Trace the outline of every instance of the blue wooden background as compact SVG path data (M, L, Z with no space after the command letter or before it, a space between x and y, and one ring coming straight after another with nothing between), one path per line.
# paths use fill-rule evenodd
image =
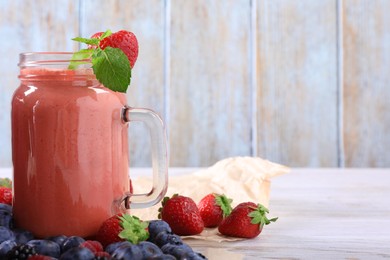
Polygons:
M29 51L74 51L80 47L69 39L78 36L87 36L109 28L114 31L122 29L133 31L139 39L140 52L128 94L129 105L153 108L165 120L169 141L170 166L208 166L223 158L231 156L258 156L293 167L390 167L390 14L390 0L193 0L126 0L121 1L83 0L32 1L16 0L0 0L0 112L0 167L12 166L11 155L10 103L13 91L18 87L18 53ZM150 166L149 140L143 124L130 126L132 166Z

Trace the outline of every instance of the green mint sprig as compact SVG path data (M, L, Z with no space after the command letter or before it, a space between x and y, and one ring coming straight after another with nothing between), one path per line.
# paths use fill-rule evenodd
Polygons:
M109 29L98 38L87 38L77 37L72 39L72 40L93 46L93 48L82 49L79 51L74 53L71 59L70 65L67 67L70 69L77 69L80 65L92 62L92 67L95 75L98 81L111 90L124 93L126 92L131 80L131 68L129 60L123 51L118 48L107 47L103 50L99 46L100 41L112 34Z

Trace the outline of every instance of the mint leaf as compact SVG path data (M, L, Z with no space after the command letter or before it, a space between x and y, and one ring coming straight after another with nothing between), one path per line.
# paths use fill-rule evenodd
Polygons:
M106 30L99 38L99 40L101 40L111 35L112 34L111 30Z
M130 83L131 75L131 70L130 63L126 55L118 48L107 47L103 50L98 48L93 51L92 58L93 70L96 77L104 86L112 90L125 93Z
M68 69L77 69L79 65L84 64L86 64L90 62L89 60L91 57L93 53L93 50L91 49L83 49L79 51L74 53L72 56Z
M83 43L96 46L99 44L99 39L95 38L89 38L75 37L77 38L73 38L72 40Z
M126 92L131 80L131 69L129 60L122 50L118 48L107 47L103 50L99 47L100 41L112 34L111 30L107 30L98 38L90 38L77 37L72 39L72 40L94 46L93 48L81 50L73 54L68 69L77 69L79 65L91 62L94 73L97 79L106 87L114 91L122 92Z

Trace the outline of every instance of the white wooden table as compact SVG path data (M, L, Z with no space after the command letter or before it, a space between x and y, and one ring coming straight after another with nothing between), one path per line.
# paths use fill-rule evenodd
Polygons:
M273 179L271 184L270 215L280 217L277 222L265 227L259 237L247 241L217 243L194 240L186 240L190 245L213 260L218 259L332 259L390 259L390 169L293 169L290 173ZM170 173L175 175L192 171L195 169L171 169ZM0 176L11 176L11 169L0 169ZM137 169L131 169L131 175L144 174L145 170Z
M215 248L229 251L239 254L228 258L218 257L224 251L219 251L214 259L356 259L390 259L390 169L293 169L291 173L273 179L271 184L270 209L271 216L279 216L278 221L266 227L258 238L241 242L218 244L208 243L204 245L196 241L189 243L207 254Z

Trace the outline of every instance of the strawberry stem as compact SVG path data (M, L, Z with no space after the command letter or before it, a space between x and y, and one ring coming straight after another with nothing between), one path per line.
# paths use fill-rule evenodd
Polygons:
M271 223L271 222L275 222L278 218L278 217L270 219L267 218L267 213L269 213L269 210L264 206L258 203L257 208L253 207L253 211L248 214L248 216L252 218L251 223L254 224L260 224L260 228L262 228L263 225L267 225Z
M123 214L125 215L119 216L121 226L122 226L123 230L119 233L119 237L128 241L134 244L138 244L139 242L144 241L149 237L149 234L147 230L148 224L148 222L144 222L139 219L138 217L129 215L127 214Z
M214 194L215 198L216 204L219 205L223 213L223 218L227 217L232 212L232 208L231 204L233 200L229 198L223 194L222 195L216 194Z

